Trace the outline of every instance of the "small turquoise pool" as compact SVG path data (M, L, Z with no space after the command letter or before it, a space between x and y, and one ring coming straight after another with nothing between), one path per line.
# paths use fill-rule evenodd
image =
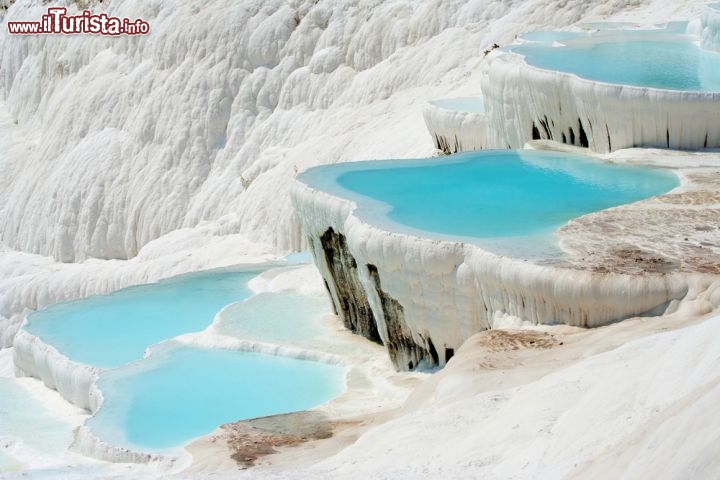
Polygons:
M340 366L276 356L216 349L207 349L176 345L171 345L157 350L146 360L129 366L104 372L97 383L106 398L101 408L87 424L100 439L112 444L145 451L162 451L172 449L210 432L222 424L239 420L308 409L328 401L344 391L345 369Z
M297 178L310 186L338 196L356 201L360 217L380 227L433 237L470 240L520 238L550 234L569 220L585 214L636 201L667 192L679 185L679 178L669 171L633 166L611 165L585 156L535 151L484 151L467 153L439 159L357 162L317 167L303 173Z
M29 315L25 329L54 347L73 361L102 368L114 368L142 358L145 350L149 346L181 334L205 329L224 306L248 298L252 293L246 283L260 272L254 271L210 271L184 275L156 283L132 287L109 294L51 306L44 310Z
M508 47L512 51L522 55L528 64L542 69L570 73L586 79L605 83L674 90L700 92L720 92L720 53L702 49L692 37L675 33L670 29L659 31L620 31L590 35L562 32L542 32L536 35L536 40L545 40ZM563 44L553 44L546 40L561 41ZM531 33L524 38L534 38Z

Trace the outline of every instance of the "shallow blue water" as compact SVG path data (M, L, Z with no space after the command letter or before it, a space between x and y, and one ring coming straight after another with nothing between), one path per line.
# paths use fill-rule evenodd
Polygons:
M433 100L429 102L433 105L447 110L464 112L479 113L484 113L485 111L483 99L480 97L460 97L456 98L450 98Z
M246 283L259 272L210 271L180 276L157 283L132 287L109 294L56 305L30 315L25 329L53 346L74 361L103 368L113 368L142 358L145 350L149 346L184 333L201 330L207 327L221 308L231 303L247 298L252 294Z
M323 315L330 313L330 305L326 297L309 296L294 292L285 292L261 293L245 301L233 304L224 309L220 315L220 321L215 327L218 332L227 335L248 340L281 344L308 344L314 339L323 336L324 330L320 320Z
M163 450L182 445L199 436L209 433L219 425L233 421L308 409L328 401L343 392L345 369L339 366L275 356L215 349L205 349L173 345L156 352L143 362L103 373L98 383L106 398L98 414L87 423L101 439L116 445L156 450Z
M485 151L462 154L439 160L417 160L360 162L318 167L301 174L298 178L314 187L359 202L358 214L372 223L396 229L436 233L441 237L480 239L548 234L571 219L588 213L631 202L669 191L679 184L678 178L670 172L639 167L609 165L584 156L532 151Z
M661 35L653 31L593 36L576 41L566 41L564 46L555 46L545 43L531 43L514 46L509 49L525 56L528 64L539 68L575 74L583 78L607 83L686 91L720 92L720 54L702 49L684 35Z

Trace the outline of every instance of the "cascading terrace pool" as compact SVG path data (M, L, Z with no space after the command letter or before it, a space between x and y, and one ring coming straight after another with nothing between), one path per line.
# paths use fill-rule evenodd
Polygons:
M339 395L345 388L345 367L336 363L285 356L269 344L275 355L239 350L231 346L177 341L183 334L206 331L224 307L231 305L217 331L226 340L252 342L307 341L309 335L322 335L315 319L328 311L328 303L288 293L254 295L247 282L262 272L262 268L253 267L238 270L226 269L186 274L151 284L135 286L104 295L54 305L30 315L21 335L31 335L44 345L18 348L39 348L42 358L46 348L54 348L62 356L54 374L48 374L41 362L35 362L36 371L27 372L57 382L57 376L66 376L71 384L89 367L93 371L85 396L90 398L96 390L101 397L98 411L89 399L86 407L95 413L84 425L94 441L143 455L156 453L179 456L179 448L196 438L212 431L223 423L308 409L324 403ZM289 317L286 313L291 300L297 300ZM34 356L21 352L22 359Z
M720 92L720 53L700 48L694 38L678 34L643 30L639 31L620 31L596 33L592 35L569 32L550 32L544 37L539 34L525 36L531 41L507 49L523 56L529 65L543 69L574 74L585 79L612 84L692 92Z
M179 345L165 345L146 360L119 369L109 370L101 375L97 385L105 397L101 408L87 423L94 435L106 442L136 451L168 453L223 424L240 420L304 410L319 405L340 394L344 388L344 368L336 365L272 355Z
M530 140L548 140L588 148L597 152L609 152L624 148L647 147L692 150L720 147L720 54L717 50L717 10L707 6L701 25L693 27L681 22L645 29L603 29L592 31L533 32L523 35L515 43L496 50L490 55L482 85L483 97L490 127L487 142L490 148L521 148Z
M667 171L634 166L610 165L585 156L537 151L485 151L460 154L451 158L373 162L360 162L318 167L301 174L298 179L315 188L355 201L358 205L357 216L384 229L448 240L462 240L477 244L497 253L531 257L556 252L553 231L572 218L667 192L679 184L677 176Z

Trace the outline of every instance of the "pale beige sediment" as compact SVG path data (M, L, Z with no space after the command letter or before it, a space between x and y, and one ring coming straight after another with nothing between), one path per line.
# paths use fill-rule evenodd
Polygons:
M676 191L640 202L622 206L587 215L571 221L558 232L562 247L570 253L566 260L566 266L593 271L635 274L680 273L694 273L720 274L720 168L700 168L696 169L679 169L685 179L682 188Z

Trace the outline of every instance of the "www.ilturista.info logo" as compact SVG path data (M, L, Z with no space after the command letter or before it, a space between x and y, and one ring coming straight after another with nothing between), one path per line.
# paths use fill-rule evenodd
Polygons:
M105 14L93 14L88 10L84 10L80 15L68 16L66 7L50 7L46 14L41 17L41 21L21 21L7 22L9 34L33 35L38 34L92 34L116 36L121 35L144 35L150 32L150 24L141 19L132 20L125 18L112 17Z

